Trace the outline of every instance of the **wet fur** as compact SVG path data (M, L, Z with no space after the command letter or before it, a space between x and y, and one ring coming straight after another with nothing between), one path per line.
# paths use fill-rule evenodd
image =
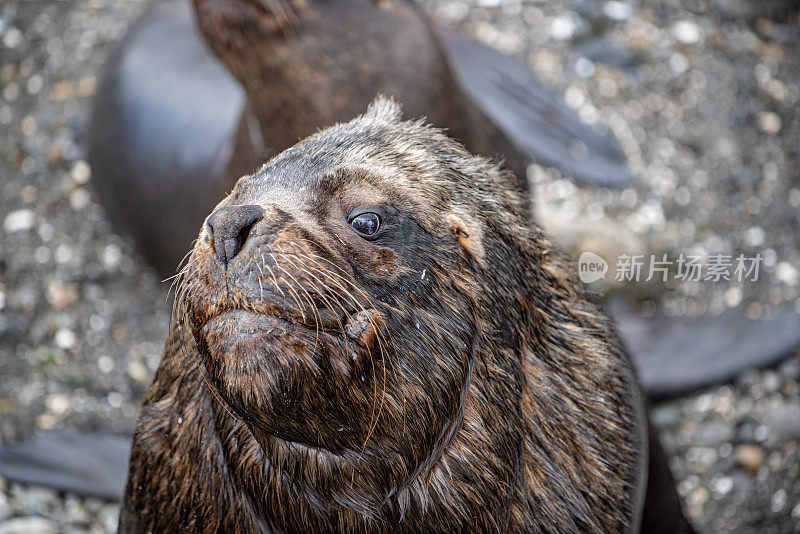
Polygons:
M155 379L146 397L136 429L120 531L353 532L622 532L634 522L641 446L634 402L638 390L608 318L580 287L571 266L528 217L526 205L510 185L515 180L487 159L471 155L441 132L418 121L401 121L399 107L381 98L362 116L314 135L277 156L252 176L244 177L220 205L261 204L268 215L254 226L244 248L225 271L215 260L212 239L204 228L179 280L173 326ZM385 217L403 237L372 243L352 234L344 214L375 205L397 208Z

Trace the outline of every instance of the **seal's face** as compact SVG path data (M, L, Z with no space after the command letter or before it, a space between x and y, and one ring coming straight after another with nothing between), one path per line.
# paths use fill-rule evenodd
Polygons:
M470 379L479 331L475 315L476 267L481 260L478 224L453 212L452 192L423 177L437 177L438 165L459 154L436 153L437 145L427 138L396 146L393 128L412 128L437 140L442 134L413 123L391 123L398 110L383 102L359 120L324 131L284 152L251 176L245 177L207 219L187 266L178 301L185 318L184 325L195 341L200 369L214 392L251 428L274 462L293 470L295 479L312 486L349 485L355 475L372 491L366 500L375 505L412 480L453 438Z

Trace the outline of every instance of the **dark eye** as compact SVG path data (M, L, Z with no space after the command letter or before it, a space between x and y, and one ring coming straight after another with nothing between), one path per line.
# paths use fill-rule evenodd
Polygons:
M350 223L353 229L363 237L371 237L376 235L380 227L380 217L374 213L363 213L351 219Z

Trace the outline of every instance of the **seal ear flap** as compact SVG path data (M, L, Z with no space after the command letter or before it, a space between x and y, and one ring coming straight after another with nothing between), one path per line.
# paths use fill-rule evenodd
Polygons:
M483 240L482 229L479 223L475 219L468 215L458 212L450 212L447 217L447 220L453 235L469 256L481 266L484 266L485 256L485 251L483 245Z
M364 117L378 122L389 123L394 123L399 122L402 118L402 109L400 104L393 98L385 95L379 94L369 105Z

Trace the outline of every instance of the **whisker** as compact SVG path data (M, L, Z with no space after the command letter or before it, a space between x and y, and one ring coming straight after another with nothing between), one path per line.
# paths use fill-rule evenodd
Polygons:
M307 321L302 303L301 304L299 295L296 291L291 284L286 284L287 288L292 295L297 305L302 317L303 321ZM279 265L271 253L270 255L273 259L276 268L280 270L285 274L291 278L297 283L295 278Z
M267 268L271 275L273 279L274 283L274 285L284 298L285 298L285 294L279 284L275 275L275 274L266 262L266 260L263 255L262 253L261 255L262 261L264 265L265 268ZM274 258L273 256L273 261L275 261Z

